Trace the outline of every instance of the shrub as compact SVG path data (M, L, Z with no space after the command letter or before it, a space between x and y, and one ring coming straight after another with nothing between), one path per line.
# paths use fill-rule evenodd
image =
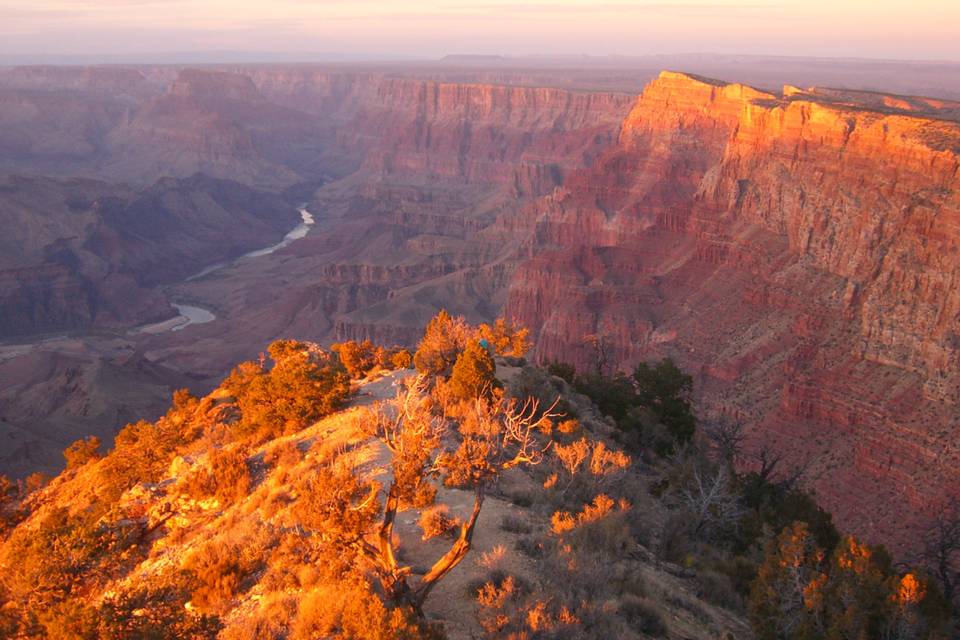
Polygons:
M256 568L244 560L243 550L239 546L210 541L188 556L182 567L192 576L194 585L190 595L193 606L202 612L214 612L220 609L220 605L232 599L240 591L245 580Z
M594 374L575 378L575 387L579 392L589 397L603 415L611 417L619 424L623 423L630 409L636 405L636 398L631 380L619 373L609 377Z
M24 481L24 490L23 492L25 496L31 494L47 485L51 478L48 474L41 472L34 472L26 477Z
M693 550L692 532L695 524L693 515L685 511L671 513L664 523L659 538L659 546L657 550L658 557L665 561L683 565Z
M516 326L502 318L498 318L493 325L482 324L478 327L477 336L480 340L484 340L497 356L507 356L517 358L522 358L527 354L531 347L529 339L529 330L523 327Z
M14 530L4 546L0 566L5 567L3 581L13 597L27 600L36 606L62 600L83 586L88 575L101 569L101 563L114 563L121 552L129 551L143 531L139 523L131 521L112 523L99 523L101 513L97 510L83 511L73 514L63 507L47 511L37 527L29 529L19 528Z
M272 437L301 430L340 407L350 393L349 376L337 358L314 344L282 339L271 344L268 351L275 364L268 372L263 366L250 362L239 365L222 385L233 394L241 411L241 419L236 429L243 435L258 435L262 437Z
M668 632L667 626L657 605L645 598L632 595L625 595L621 600L618 608L620 613L629 623L635 629L647 635L655 637L665 637Z
M20 517L18 510L19 504L17 498L17 486L7 477L0 473L0 538L4 535L8 529L16 524Z
M98 638L136 638L140 639L185 638L200 640L216 638L222 626L218 618L207 614L195 615L186 611L184 604L185 596L171 586L158 589L146 588L132 592L123 592L106 599L97 611L100 621Z
M729 610L738 611L742 610L744 603L742 598L738 593L730 578L723 574L712 570L702 570L697 572L694 580L697 588L697 596L706 601Z
M412 365L413 361L413 357L409 350L405 349L397 349L390 357L390 361L393 368L398 370L405 369L409 369Z
M533 367L525 367L510 381L508 390L511 397L515 398L522 402L529 400L536 400L540 411L544 411L554 406L553 412L567 416L575 416L576 412L563 396L563 385L548 375L542 369Z
M404 608L388 608L372 590L367 582L359 577L352 577L344 582L323 584L302 597L289 637L293 640L312 640L316 638L327 638L339 640L415 640L439 637L436 633L417 624L413 612Z
M337 354L341 363L351 378L362 378L378 365L374 346L369 339L359 343L351 340L340 343L331 344L331 350Z
M451 372L460 351L465 347L471 331L462 317L452 317L446 310L442 310L428 323L423 337L413 357L413 363L420 374L437 377L447 377Z
M187 493L196 499L211 496L216 497L221 504L227 504L247 495L249 491L251 480L249 469L244 455L236 450L214 449L209 453L207 465L191 475L186 484Z
M618 372L609 377L601 374L595 374L577 377L574 384L578 391L588 396L602 413L612 418L621 429L638 434L641 445L652 447L660 456L667 456L675 450L676 446L690 441L696 428L696 421L691 404L692 378L681 370L668 358L652 364L640 363L630 378Z
M64 450L63 454L65 458L67 470L74 469L84 465L88 462L95 460L99 458L100 439L94 436L88 436L87 438L76 440Z
M115 448L105 459L99 470L101 497L108 502L114 501L127 490L139 482L156 482L162 479L181 442L180 431L174 421L162 418L155 423L150 423L142 420L124 427L115 438Z
M632 375L635 386L637 399L640 405L649 409L655 414L659 422L665 425L672 435L674 441L681 444L689 441L693 436L696 426L696 420L693 413L691 399L693 384L692 377L685 373L668 357L654 364L640 363Z
M495 377L496 366L492 357L477 341L470 341L464 351L460 353L453 368L449 384L450 390L454 397L463 400L470 400L482 397L489 397L495 387L499 384Z
M419 520L419 525L423 534L421 540L427 540L441 536L450 534L459 524L459 520L449 517L449 508L445 505L434 505L434 506L424 509Z
M517 517L512 515L508 515L503 517L500 528L505 531L516 534L527 534L532 531L532 527L528 523Z
M264 459L267 463L279 468L289 468L294 466L302 460L303 455L296 441L285 441L274 447L267 452Z
M516 541L515 548L528 557L538 559L543 557L546 551L544 542L532 536L524 536Z
M576 377L576 370L574 366L568 363L557 361L551 361L546 364L546 369L549 374L561 378L569 384L573 384Z

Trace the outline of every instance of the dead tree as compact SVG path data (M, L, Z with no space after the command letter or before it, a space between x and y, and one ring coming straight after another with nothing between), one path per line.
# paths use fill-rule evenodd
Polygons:
M960 501L954 497L946 501L931 519L923 535L923 547L920 553L919 563L929 568L940 584L944 595L948 602L955 604L960 595Z
M537 401L532 399L522 404L500 398L477 398L460 421L459 429L453 432L447 419L434 414L422 380L403 389L388 406L380 406L368 416L365 427L368 433L378 438L391 453L392 478L374 541L357 540L359 548L372 565L389 600L409 606L418 612L435 585L460 563L470 550L475 529L488 486L505 470L522 465L536 465L542 461L545 449L536 433L558 415L552 407L540 415ZM397 512L406 506L423 507L434 503L436 492L432 479L441 479L445 485L474 491L472 512L460 526L459 533L448 551L412 586L408 579L412 568L398 564L393 541L393 530Z
M716 451L717 459L727 465L731 471L734 471L737 460L742 456L745 437L742 423L721 418L707 423L704 427L704 432Z
M600 334L589 334L584 337L584 343L590 347L593 351L594 358L595 374L599 377L603 377L606 373L610 357L609 353L610 347L606 337Z
M683 491L683 497L689 511L693 513L696 519L694 534L699 536L715 530L736 525L745 512L730 481L729 471L722 467L712 474L706 474L698 468L694 471L691 485Z

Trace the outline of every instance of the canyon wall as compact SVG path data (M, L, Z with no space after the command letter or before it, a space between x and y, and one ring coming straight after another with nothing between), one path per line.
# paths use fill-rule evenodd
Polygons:
M919 116L891 100L882 112L793 88L780 96L675 73L664 73L647 87L624 122L617 146L554 193L500 224L526 235L523 256L511 283L505 312L535 329L539 356L593 367L598 339L623 368L641 359L670 355L696 374L704 410L748 423L754 451L769 446L784 453L788 465L807 467L808 482L844 527L902 549L926 509L960 487L960 452L955 435L960 427L960 173L960 126L949 120L949 103Z
M237 183L197 176L187 179L164 179L141 191L87 179L66 180L30 177L0 176L0 224L7 231L0 243L0 338L95 328L121 328L170 317L174 312L158 286L186 278L206 265L228 259L282 238L299 218L293 207L276 195L254 190Z

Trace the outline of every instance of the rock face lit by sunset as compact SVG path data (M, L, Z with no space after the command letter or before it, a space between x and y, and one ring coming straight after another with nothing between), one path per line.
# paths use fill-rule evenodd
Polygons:
M563 639L950 640L960 636L960 12L954 3L468 1L273 3L172 0L0 2L0 639Z

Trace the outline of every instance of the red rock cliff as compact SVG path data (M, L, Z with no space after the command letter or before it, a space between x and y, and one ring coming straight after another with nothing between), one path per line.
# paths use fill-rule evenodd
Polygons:
M587 170L572 175L561 189L499 223L526 238L522 258L510 285L506 311L537 331L538 356L589 364L594 356L584 337L598 334L621 366L659 355L671 355L697 374L705 411L729 413L751 424L755 447L771 444L789 453L791 464L811 464L810 483L844 526L903 548L924 507L960 485L960 450L956 438L960 417L960 127L927 102L923 116L888 99L881 110L850 104L848 97L793 90L783 97L676 73L664 73L644 90L623 124L617 145Z

